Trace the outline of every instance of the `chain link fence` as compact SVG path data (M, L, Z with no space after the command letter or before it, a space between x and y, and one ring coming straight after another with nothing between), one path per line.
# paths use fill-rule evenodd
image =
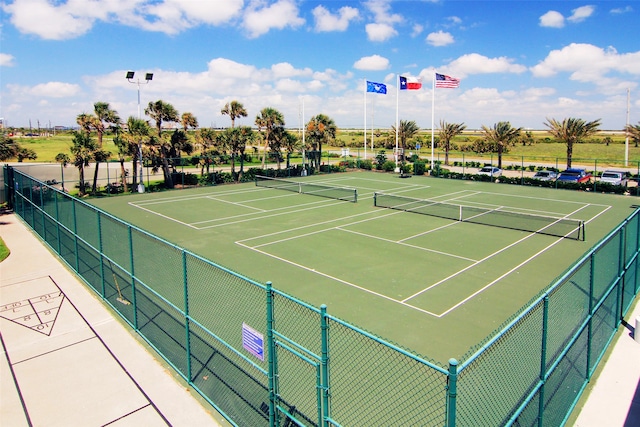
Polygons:
M314 308L266 284L258 283L122 221L14 168L4 167L5 196L15 211L85 282L124 318L179 374L235 426L369 426L376 425L443 426L511 425L520 426L563 426L640 289L638 257L640 246L640 211L636 211L544 291L483 342L468 352L460 363L452 359L449 366L441 366L326 313L326 307Z

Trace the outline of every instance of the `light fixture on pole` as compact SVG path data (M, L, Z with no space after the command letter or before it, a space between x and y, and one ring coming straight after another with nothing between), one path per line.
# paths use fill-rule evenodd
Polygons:
M141 119L141 113L140 90L140 86L141 82L139 78L135 81L133 81L135 75L135 71L127 71L126 78L130 83L137 84L137 91L138 99L137 97L138 107L138 119ZM142 149L142 145L143 144L139 143L139 170L140 170L139 174L138 193L145 193L145 188L143 182L143 172ZM153 78L153 73L145 73L145 79L144 84L148 84Z

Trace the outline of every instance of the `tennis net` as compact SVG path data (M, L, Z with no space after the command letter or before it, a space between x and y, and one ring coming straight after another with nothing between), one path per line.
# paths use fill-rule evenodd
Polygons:
M530 232L579 240L584 240L584 221L576 219L560 217L555 217L505 210L501 207L494 209L443 202L432 200L418 199L376 192L374 196L374 206L399 210L444 218L452 220Z
M262 176L255 176L255 186L279 189L304 194L308 194L323 197L353 202L357 202L357 190L353 188L337 187L313 183L293 181L278 178L274 178Z

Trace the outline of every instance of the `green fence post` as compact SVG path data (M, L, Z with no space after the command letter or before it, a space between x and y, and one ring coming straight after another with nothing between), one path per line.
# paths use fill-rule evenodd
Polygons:
M75 271L79 273L79 259L78 252L79 254L78 245L77 222L76 207L76 203L77 203L73 198L72 200L72 204L73 226L74 241L75 263Z
M596 266L595 263L595 251L590 257L591 268L590 271L589 296L588 319L587 343L586 372L587 376L586 380L590 382L591 372L592 345L593 325L594 296L594 277L595 275L594 270Z
M322 374L321 378L322 408L323 409L322 416L322 427L328 427L329 425L328 419L330 415L329 410L329 377L328 366L329 358L328 335L327 306L323 303L320 308L321 312L321 327L322 343L321 356Z
M133 315L133 322L134 328L137 332L139 330L138 326L138 322L136 292L135 279L134 256L133 243L132 230L132 226L130 225L128 226L129 248L130 255L131 277L132 295Z
M267 333L268 353L269 351L268 364L268 376L269 398L269 423L270 427L276 427L277 423L276 410L276 401L277 397L276 393L275 376L276 367L275 366L275 349L273 331L273 325L274 321L273 316L273 304L272 283L267 281L266 286L266 297Z
M456 427L456 414L457 392L457 368L458 362L455 358L451 358L449 361L448 389L447 396L447 427Z
M192 382L192 369L191 362L190 339L190 323L188 289L187 259L186 250L182 249L183 273L184 299L184 311L186 342L185 340L186 354L186 365L188 382L191 384Z
M597 159L595 159L594 164L594 168L593 181L594 179L593 188L594 192L598 191L597 190L597 178L596 180L597 172Z
M100 267L101 293L101 296L104 300L106 297L106 289L104 273L104 261L103 246L103 242L101 230L101 218L100 211L96 209L97 222L98 242L99 247Z
M538 415L538 426L543 427L545 402L544 391L545 393L546 373L546 360L548 332L549 297L547 293L543 300L543 318L542 331L541 354L540 377L539 377L542 384L540 388L538 400L539 400Z
M58 199L59 201L58 192L54 193L55 197L54 199L55 201L55 212L56 216L55 218L57 241L57 251L58 255L62 255L61 252L61 239L60 228L61 226L60 221L59 204Z

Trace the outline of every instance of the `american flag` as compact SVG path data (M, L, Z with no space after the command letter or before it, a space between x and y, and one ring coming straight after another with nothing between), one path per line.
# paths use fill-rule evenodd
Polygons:
M435 81L435 88L458 88L461 80L445 75L436 73L435 76L436 80Z

